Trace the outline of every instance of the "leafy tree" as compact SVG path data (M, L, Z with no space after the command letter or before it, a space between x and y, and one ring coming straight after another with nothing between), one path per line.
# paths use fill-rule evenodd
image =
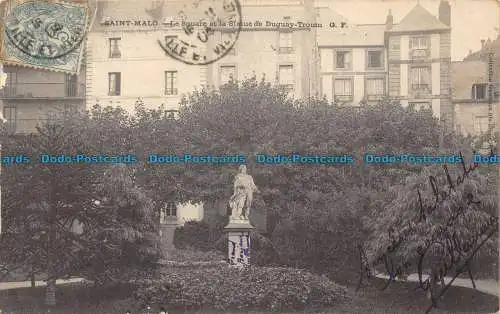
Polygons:
M151 199L132 181L131 174L121 167L116 168L105 165L43 163L33 160L28 164L7 167L3 174L6 190L4 203L5 231L0 242L1 250L12 254L5 254L5 263L18 266L23 265L30 267L33 273L46 272L48 279L46 303L52 306L55 302L55 279L73 276L83 276L98 282L119 280L130 275L130 271L140 265L146 270L153 265L156 257L156 234ZM34 158L42 154L58 155L103 154L101 143L111 144L116 136L112 127L120 129L119 119L98 116L94 118L84 115L76 115L61 120L51 121L39 128L39 133L12 142L13 151L3 151L6 156L15 152L29 153ZM94 143L100 130L92 127L108 119L107 129L111 137ZM83 223L83 230L75 231L74 226ZM114 144L115 149L127 142L123 141Z
M446 167L453 184L451 188L443 168L436 166L425 167L422 172L408 177L403 184L395 186L391 189L393 200L385 206L373 208L370 219L366 221L371 234L366 244L369 262L375 265L389 261L388 272L394 276L404 276L412 271L420 271L441 276L452 276L458 271L466 270L466 261L472 257L492 260L498 256L498 239L492 236L477 254L471 255L474 249L481 241L481 234L485 234L488 225L492 223L492 217L498 219L496 211L497 199L495 194L497 181L496 174L491 172L472 171L465 176L460 164L459 167ZM431 291L436 291L436 283L431 275L429 282ZM455 180L464 177L463 182ZM497 222L492 226L496 230Z
M362 105L359 109L314 98L295 102L287 97L286 92L254 77L242 82L231 82L218 89L204 89L194 92L185 99L175 126L178 135L171 151L218 155L244 154L250 157L249 169L261 191L262 206L267 212L267 228L275 247L279 247L280 259L297 265L339 268L349 264L358 267L358 255L354 244L366 238L366 227L362 220L369 219L371 208L382 208L394 199L389 187L404 183L405 177L422 172L422 165L389 164L385 165L364 165L361 159L364 153L454 154L469 144L453 134L444 134L438 121L430 111L417 112L387 98L376 105ZM213 202L228 199L231 194L231 185L236 166L189 164L167 180L160 176L150 181L151 185L164 184L184 192L184 198ZM331 155L353 154L356 159L355 165L264 165L255 162L255 155L261 152L270 155L280 154ZM164 141L172 141L172 136L164 136Z

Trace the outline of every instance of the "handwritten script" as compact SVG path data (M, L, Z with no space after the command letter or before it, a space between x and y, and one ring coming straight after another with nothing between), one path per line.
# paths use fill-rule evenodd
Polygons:
M466 209L477 207L481 205L471 192L464 194L464 200L457 200L457 188L461 186L469 175L479 167L477 163L467 166L460 152L462 173L453 180L447 165L443 165L444 174L446 178L446 186L439 186L436 176L429 176L429 182L434 198L433 206L424 206L421 190L417 189L419 210L414 221L407 221L401 224L401 228L397 231L392 227L388 229L390 244L385 252L375 258L370 265L362 246L359 246L361 261L361 273L358 290L364 277L370 278L372 274L372 268L383 263L388 274L389 278L383 289L387 288L389 284L408 270L416 260L418 268L419 288L430 293L432 303L425 313L429 312L436 306L436 300L442 296L460 274L467 270L472 281L473 280L469 265L470 261L479 250L498 230L498 218L481 212L483 224L472 229L466 228L468 232L459 232L457 227L471 221L468 217ZM416 251L418 258L412 261L406 260L396 267L391 256L400 246L412 236L418 233L418 226L429 223L432 214L446 202L453 205L452 214L448 216L444 224L436 224L430 233L421 237L421 243L417 246ZM426 280L423 280L424 260L430 263L431 273ZM445 286L444 279L450 271L454 270L452 280ZM442 288L437 292L436 285L441 282Z

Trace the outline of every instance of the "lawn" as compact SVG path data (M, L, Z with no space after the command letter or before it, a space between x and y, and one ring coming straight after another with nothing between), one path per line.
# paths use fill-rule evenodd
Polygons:
M382 280L374 279L374 284L366 287L357 292L351 286L350 293L354 301L350 301L332 308L321 310L306 310L290 314L309 313L329 313L334 314L357 313L379 313L390 314L413 313L423 313L429 302L426 298L424 293L415 290L415 283L394 283L385 291L379 291L377 287L383 284ZM58 306L50 311L51 314L90 314L115 313L120 314L125 313L126 309L130 309L134 313L148 313L143 309L138 309L134 304L131 287L126 285L110 287L97 287L81 284L69 284L58 287ZM441 309L432 311L432 313L493 313L498 311L498 297L461 287L452 287L446 294L445 298L442 302ZM0 308L3 314L32 314L47 313L43 305L44 290L42 286L35 288L24 288L6 291L0 291ZM192 313L202 313L213 314L221 312L207 309L197 311L169 310L169 314ZM244 312L255 314L264 314L264 312ZM150 313L159 313L154 311Z

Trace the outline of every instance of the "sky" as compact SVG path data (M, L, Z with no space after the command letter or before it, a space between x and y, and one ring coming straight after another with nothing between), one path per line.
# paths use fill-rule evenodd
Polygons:
M452 29L452 60L457 61L461 60L468 55L469 50L476 51L481 48L481 39L495 39L498 35L497 29L500 25L500 0L450 0L451 9ZM389 9L391 9L394 17L394 22L397 23L418 3L431 13L438 17L439 0L366 0L319 0L316 5L328 6L334 11L340 14L353 24L384 24Z

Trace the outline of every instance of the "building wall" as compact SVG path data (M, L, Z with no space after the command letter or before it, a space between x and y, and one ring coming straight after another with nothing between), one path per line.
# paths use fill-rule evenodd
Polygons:
M451 68L451 32L448 32L440 34L440 57L441 61L440 65L441 77L441 105L440 107L441 111L440 115L448 128L450 129L454 128L454 124L455 118L452 101L452 91Z
M435 116L445 121L451 129L453 126L453 108L451 102L451 78L450 74L451 68L451 56L450 33L448 32L426 34L429 39L429 56L417 59L412 56L411 41L412 36L422 34L416 33L400 34L396 36L390 35L388 41L389 45L388 49L389 63L388 79L389 83L389 95L400 99L402 104L405 106L416 103L425 103L430 105ZM412 67L418 65L422 65L430 67L430 88L425 91L417 91L413 89L411 73Z
M218 86L222 83L220 79L221 76L220 71L221 66L236 66L236 75L235 79L240 81L255 76L260 80L264 77L269 82L273 84L279 84L279 67L289 65L293 67L294 78L292 94L298 98L308 97L317 93L318 82L319 78L317 69L319 66L315 39L314 30L304 30L298 29L292 31L292 45L293 51L290 53L280 53L279 48L280 48L279 31L275 28L253 28L247 27L242 29L234 46L235 51L234 55L228 54L221 59L209 65L207 71L210 85ZM209 50L214 47L208 47ZM277 8L269 8L272 10Z
M457 131L461 133L465 136L469 135L473 136L477 136L481 135L476 126L477 122L476 120L479 118L488 116L488 111L489 106L486 102L478 103L473 101L466 103L454 103L454 112L456 119L455 126ZM498 122L500 110L500 103L497 102L492 105L493 107L493 121L495 124L495 130L498 131L500 130Z
M236 66L236 80L243 80L251 77L255 74L259 80L264 76L266 80L272 83L276 83L278 68L279 64L287 65L289 64L294 66L294 70L297 71L298 63L298 53L286 54L277 54L279 36L278 32L261 30L263 31L242 31L239 35L238 41L234 45L235 51L235 55L227 55L209 66L211 74L210 81L217 86L221 84L220 75L220 66L231 65ZM295 49L299 48L297 33L293 33L292 40ZM299 86L301 82L296 82Z
M8 77L5 88L0 93L0 97L4 118L8 119L7 127L11 132L18 133L29 133L36 132L36 126L47 119L52 116L58 115L67 110L79 110L84 108L85 91L85 71L81 71L75 80L73 85L69 86L66 81L68 76L64 73L31 69L27 68L11 66L5 66L4 70Z
M134 30L116 30L104 32L94 32L89 34L87 42L87 65L88 69L87 76L87 108L99 102L102 105L120 106L132 113L136 102L141 97L147 107L156 108L164 103L166 109L178 109L179 102L183 95L206 83L206 75L203 75L205 70L203 66L188 65L176 60L165 54L157 40L169 34L174 35L180 30L173 30L169 33L163 30L151 31L136 29ZM121 72L121 92L119 96L108 96L109 87L108 72ZM177 95L165 95L165 71L177 71ZM109 38L120 38L121 58L109 58L110 47Z
M356 105L366 98L365 80L368 78L384 78L385 82L385 92L387 92L387 51L381 46L374 46L370 47L357 47L349 48L337 47L333 48L325 47L319 47L320 56L321 94L325 96L332 103L335 97L334 86L335 79L342 79L344 78L351 79L353 83L353 95L352 100L348 102ZM352 59L352 65L351 69L341 70L335 68L335 55L336 51L347 51L351 51ZM367 53L371 50L381 50L383 55L383 67L379 69L367 69Z
M317 75L313 75L314 66L318 66L313 60L318 58L315 54L315 30L294 30L293 35L294 52L290 54L277 53L279 41L278 28L265 27L260 29L243 27L235 46L236 55L228 54L218 61L207 66L187 65L166 55L159 45L157 41L167 35L181 34L181 29L159 27L155 29L150 27L106 27L101 25L95 27L88 37L87 44L87 108L98 102L102 105L119 105L131 112L139 96L147 106L155 108L162 104L168 109L177 109L182 95L205 85L216 86L220 84L220 65L236 65L236 79L243 80L255 75L260 79L264 74L268 81L275 83L279 65L292 65L297 76L293 92L298 98L315 94ZM244 1L242 10L248 13L243 16L243 21L250 21L272 19L261 15L276 10L283 11L285 15L300 16L302 21L315 17L315 11L311 1L298 1L297 3L286 6L269 2L269 7L262 8L261 4L248 7ZM131 2L126 2L129 9L125 14L118 13L122 8L111 9L111 4L101 6L96 23L103 17L117 15L122 19L131 14L136 6L138 11L144 8ZM178 95L170 96L164 95L165 78L163 73L167 70L178 70ZM121 96L108 96L108 72L121 72ZM109 38L121 38L122 58L109 58ZM206 48L209 55L213 49L209 40ZM112 6L117 6L116 1ZM221 36L217 33L213 36Z

